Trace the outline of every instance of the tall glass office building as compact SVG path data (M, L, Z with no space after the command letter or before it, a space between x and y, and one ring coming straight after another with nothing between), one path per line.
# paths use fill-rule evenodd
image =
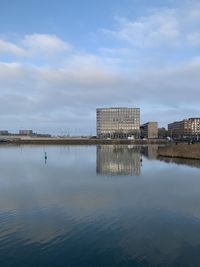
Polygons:
M96 117L97 137L100 138L134 138L140 138L140 109L138 108L124 108L126 107L120 108L116 108L112 107L114 108L98 108L96 111Z

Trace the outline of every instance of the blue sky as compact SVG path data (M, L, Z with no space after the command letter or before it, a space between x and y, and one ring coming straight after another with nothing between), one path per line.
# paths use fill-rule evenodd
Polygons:
M152 121L158 121L160 126L165 126L172 121L200 115L199 99L200 93L200 3L194 0L165 0L161 1L133 0L104 0L100 1L88 0L83 1L77 0L59 0L55 1L49 0L0 0L0 106L1 128L13 131L23 128L30 128L39 132L47 132L59 134L95 134L95 111L97 107L118 106L141 107L141 122Z

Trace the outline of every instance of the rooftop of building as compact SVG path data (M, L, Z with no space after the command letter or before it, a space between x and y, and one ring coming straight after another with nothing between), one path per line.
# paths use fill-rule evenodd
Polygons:
M133 107L107 107L105 108L96 108L96 110L109 109L139 109L141 108Z
M175 123L180 123L185 121L194 120L200 120L200 117L190 117L192 118L184 119L179 121L175 121L171 123L167 124L169 125Z

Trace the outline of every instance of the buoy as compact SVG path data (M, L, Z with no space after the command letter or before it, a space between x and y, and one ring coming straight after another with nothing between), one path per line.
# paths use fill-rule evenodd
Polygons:
M45 165L47 162L47 152L45 152Z

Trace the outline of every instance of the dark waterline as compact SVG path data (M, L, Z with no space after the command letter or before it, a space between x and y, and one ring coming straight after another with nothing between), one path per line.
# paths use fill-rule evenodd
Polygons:
M15 266L36 267L45 266L72 266L94 267L98 266L175 267L200 267L200 162L161 160L157 159L157 146L142 147L132 146L111 146L73 147L67 146L47 147L39 146L37 147L0 147L0 267Z

